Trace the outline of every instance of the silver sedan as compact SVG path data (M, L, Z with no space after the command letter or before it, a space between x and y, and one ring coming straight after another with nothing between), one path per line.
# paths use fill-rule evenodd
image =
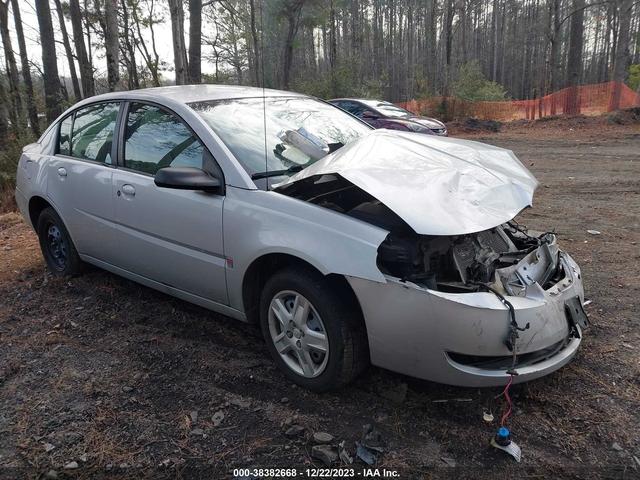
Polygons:
M230 317L260 325L273 360L288 378L307 389L322 391L343 386L372 364L404 374L448 384L475 386L503 385L514 374L517 382L546 375L567 363L577 351L587 319L581 306L584 299L580 270L570 256L558 248L555 235L528 231L513 220L532 200L537 181L510 151L474 142L375 129L321 100L288 92L239 87L199 85L110 93L83 100L60 116L36 143L25 147L18 166L16 198L23 215L36 230L47 265L54 275L76 275L86 262Z

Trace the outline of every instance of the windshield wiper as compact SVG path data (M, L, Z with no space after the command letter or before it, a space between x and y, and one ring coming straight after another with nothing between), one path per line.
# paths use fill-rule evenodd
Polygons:
M250 176L252 180L267 178L295 173L300 172L305 166L299 165L295 165L286 169L280 170L276 170L260 172L255 173Z

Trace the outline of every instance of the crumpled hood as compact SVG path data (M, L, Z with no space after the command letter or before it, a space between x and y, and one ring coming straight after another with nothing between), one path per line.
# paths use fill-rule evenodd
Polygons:
M373 196L398 215L420 235L457 235L483 231L511 220L522 210L532 204L532 197L538 183L535 178L522 164L511 151L477 142L380 129L375 130L318 161L276 186L281 187L309 177L326 174L337 174Z

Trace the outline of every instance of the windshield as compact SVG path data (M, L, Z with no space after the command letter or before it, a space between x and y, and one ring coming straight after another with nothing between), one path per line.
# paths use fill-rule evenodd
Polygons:
M250 175L258 175L270 172L296 171L309 165L338 148L358 138L369 131L369 127L336 107L308 97L258 97L200 102L189 104L217 134Z
M384 102L366 101L365 104L377 110L377 111L385 116L392 117L403 118L407 118L414 115L408 111L394 105L390 103Z

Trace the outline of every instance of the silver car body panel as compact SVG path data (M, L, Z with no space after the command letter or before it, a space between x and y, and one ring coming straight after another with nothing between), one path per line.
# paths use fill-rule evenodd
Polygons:
M224 222L225 252L234 267L226 269L230 306L242 310L242 284L246 271L253 262L265 255L277 253L291 255L307 262L325 275L332 273L352 276L383 284L386 280L376 265L377 249L389 232L385 230L327 209L271 191L228 188L225 202L225 218Z
M509 335L509 319L507 309L492 292L446 293L426 289L414 284L389 277L385 285L353 277L347 277L360 302L365 315L372 363L406 375L452 385L473 386L503 385L510 377L505 369L480 368L456 362L449 356L450 352L483 357L510 357L512 353L503 342ZM566 344L549 358L527 366L518 366L514 382L522 382L541 377L566 364L576 353L582 338L570 338L569 324L565 315L565 301L576 296L585 301L578 265L565 253L566 277L546 292L539 288L528 297L508 297L516 312L517 322L522 326L529 324L529 328L520 333L516 346L518 355L537 352L565 340Z
M148 286L237 319L246 320L242 286L251 265L265 255L282 254L298 257L324 274L344 275L360 303L368 333L373 364L420 378L455 384L483 386L505 384L505 370L489 370L457 363L449 351L471 355L509 355L503 341L509 328L505 307L490 293L451 294L432 290L382 274L376 263L378 249L389 231L332 210L273 191L259 190L235 157L198 114L185 103L202 100L262 96L262 90L240 87L186 86L111 93L83 100L64 114L91 103L116 100L153 102L171 109L189 125L208 148L225 174L225 196L155 188L150 177L126 172L120 168L54 155L57 138L57 121L36 142L24 148L17 171L16 201L24 217L29 220L29 201L42 196L60 213L83 260ZM477 143L418 135L378 131L305 169L290 180L333 170L379 199L420 233L443 234L479 231L509 220L530 203L536 181L509 151ZM579 268L565 254L567 278L546 291L532 281L510 298L519 323L531 323L518 342L518 354L548 347L568 335L564 304L565 299L583 295ZM535 378L564 365L574 355L580 339L572 338L553 357L520 369L516 382ZM130 203L118 205L114 192L125 183L136 182L136 199L118 199ZM159 228L135 221L139 214L157 219ZM268 95L292 95L288 92L266 91ZM61 166L67 169L67 177L57 175Z
M511 220L521 211L532 204L533 193L538 184L533 176L509 150L471 141L380 129L375 130L316 162L277 186L281 187L312 176L327 174L338 174L374 197L391 209L419 234L430 235L458 235L486 230Z

